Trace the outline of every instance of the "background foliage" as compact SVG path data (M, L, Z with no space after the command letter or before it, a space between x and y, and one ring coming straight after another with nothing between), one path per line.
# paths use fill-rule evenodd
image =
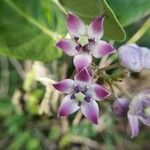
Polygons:
M94 16L101 15L106 15L105 30L105 40L114 40L116 48L120 45L127 42L143 25L149 16L150 1L146 0L107 0L107 4L105 0L60 0L60 4L57 0L1 0L0 5L0 89L0 149L16 150L25 149L29 150L54 149L102 149L106 150L121 149L132 149L140 150L149 148L149 129L141 127L142 131L137 139L131 140L129 133L129 127L126 119L120 121L115 120L111 110L110 103L100 104L101 110L103 114L101 118L100 126L94 126L86 120L78 113L68 118L57 120L57 112L62 96L49 85L48 89L37 80L39 75L44 76L48 76L55 80L63 79L72 76L74 70L71 58L65 56L57 49L53 45L57 40L66 35L66 12L69 10L77 14L88 23ZM139 86L136 82L129 84L128 88L134 92L142 89L149 86L149 82L145 82L149 76L149 72L144 72L138 80L141 81ZM136 42L143 46L149 46L150 33L147 29L140 38ZM125 37L126 30L126 39L122 41Z

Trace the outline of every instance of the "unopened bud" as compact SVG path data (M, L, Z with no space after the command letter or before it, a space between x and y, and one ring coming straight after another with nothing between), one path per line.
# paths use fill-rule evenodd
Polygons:
M121 46L118 50L119 56L120 61L122 66L134 72L140 72L143 68L143 55L142 51L140 47L134 44L129 44Z

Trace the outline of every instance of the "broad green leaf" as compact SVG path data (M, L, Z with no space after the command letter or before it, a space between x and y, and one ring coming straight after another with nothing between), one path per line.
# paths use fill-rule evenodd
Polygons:
M104 29L104 37L108 38L109 39L120 41L125 39L125 33L123 29L115 16L115 15L111 9L108 5L105 0L59 0L60 3L65 7L67 11L70 11L76 14L80 17L87 23L89 24L93 19L95 16L99 16L103 15L105 16Z
M124 26L128 25L136 21L137 21L145 15L149 13L150 13L150 1L148 0L108 0L108 3L111 8L112 8L121 24Z
M14 57L20 59L26 59L44 61L50 61L54 59L58 58L61 56L61 52L54 47L54 44L58 38L64 34L65 34L66 29L65 28L65 21L64 17L62 13L51 1L52 0L45 0L44 4L43 1L39 0L31 0L33 1L27 0L26 1L20 0L21 1L13 0L5 0L1 2L0 9L0 15L1 19L0 24L0 55L2 55L10 57Z

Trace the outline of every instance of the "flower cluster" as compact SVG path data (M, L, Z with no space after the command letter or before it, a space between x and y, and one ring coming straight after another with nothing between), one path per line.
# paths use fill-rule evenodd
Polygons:
M103 29L104 17L101 16L97 17L91 22L89 26L86 26L81 19L79 19L76 15L70 14L67 17L67 25L69 33L71 38L64 38L57 42L55 46L62 50L66 54L73 57L73 62L77 72L75 76L74 75L74 80L70 79L65 79L55 84L53 84L54 88L66 94L60 106L58 114L59 117L63 117L71 114L75 112L81 108L83 115L94 124L98 124L99 112L99 107L96 101L100 101L109 97L110 96L110 92L100 85L92 82L92 74L90 71L98 72L99 77L105 76L102 80L107 81L109 85L115 81L119 81L120 77L124 76L124 68L134 72L139 72L144 69L150 69L150 50L144 47L140 47L135 44L128 44L121 46L118 50L118 54L120 62L119 66L122 70L122 74L117 75L113 76L113 80L105 71L98 70L102 68L97 68L95 70L90 68L92 61L93 57L98 58L111 54L116 52L116 51L111 44L101 40L104 31ZM128 118L132 133L132 137L138 136L139 130L139 121L146 125L150 126L150 90L147 90L134 97L132 101L125 97L119 98L115 100L112 107L115 115L119 117L128 117ZM115 65L111 65L114 69ZM107 69L105 67L103 69Z
M96 124L98 123L99 113L99 108L95 100L101 100L107 98L110 94L105 88L98 84L92 83L92 77L89 72L88 69L92 62L92 56L96 57L94 58L99 58L110 54L115 52L116 51L112 46L112 45L102 40L100 40L103 35L103 27L104 17L96 17L91 23L88 27L75 15L71 14L70 13L67 17L67 25L69 33L71 37L70 39L64 38L57 42L55 46L61 49L62 51L70 56L74 56L73 61L74 64L77 71L77 73L74 78L74 81L70 79L66 79L57 83L53 85L55 89L56 89L67 94L64 98L60 106L58 116L62 117L70 114L76 111L80 108L85 117L89 119L92 122Z

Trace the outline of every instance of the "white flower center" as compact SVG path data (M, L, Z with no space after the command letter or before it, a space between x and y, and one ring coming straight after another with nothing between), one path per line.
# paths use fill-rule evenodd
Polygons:
M89 43L88 38L85 34L84 36L81 36L78 41L78 42L82 47L88 44Z
M78 102L83 102L85 98L85 95L81 92L79 92L75 94L76 100Z

